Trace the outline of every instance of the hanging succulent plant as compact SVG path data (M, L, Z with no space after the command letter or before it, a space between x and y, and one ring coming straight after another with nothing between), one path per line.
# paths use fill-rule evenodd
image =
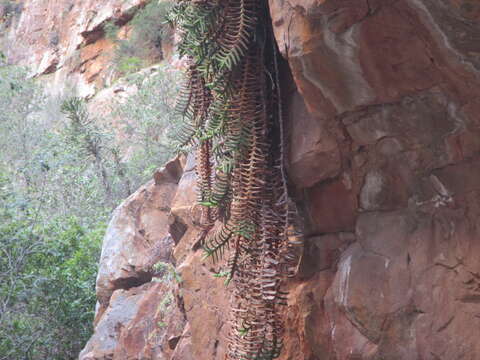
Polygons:
M184 124L178 134L179 146L194 146L197 152L198 200L204 211L204 229L202 242L206 255L217 261L227 256L224 272L232 289L231 322L227 359L244 360L248 359L265 360L278 358L282 347L283 327L278 307L286 302L286 293L281 291L282 281L294 272L297 260L297 246L301 244L300 237L293 229L292 214L296 214L289 200L284 166L283 133L281 98L278 76L277 51L271 29L266 0L182 0L174 6L171 18L182 38L178 46L180 54L188 60L187 80L177 105L184 118Z

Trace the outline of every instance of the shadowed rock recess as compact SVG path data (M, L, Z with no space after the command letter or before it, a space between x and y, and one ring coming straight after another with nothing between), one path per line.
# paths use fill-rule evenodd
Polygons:
M480 6L474 0L269 0L276 41L286 61L282 75L288 144L288 172L291 188L304 219L306 241L297 276L289 282L289 301L283 312L287 330L281 360L480 360L480 227ZM199 232L200 212L195 203L195 165L193 159L178 158L156 173L155 180L139 190L116 210L105 239L97 285L99 303L94 335L79 358L84 360L119 359L220 360L225 356L229 294L221 279L213 277L214 267L194 243ZM159 261L174 263L182 282L170 284L158 283L152 265ZM165 296L170 294L170 304L165 307Z

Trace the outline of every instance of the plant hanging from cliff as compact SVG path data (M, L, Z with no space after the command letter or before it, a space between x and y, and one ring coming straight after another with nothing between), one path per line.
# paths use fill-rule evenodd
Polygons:
M226 358L231 360L258 359L266 360L278 358L282 346L283 326L279 313L279 305L286 303L285 294L281 289L283 278L292 274L296 266L296 246L301 244L300 237L295 234L291 218L294 211L289 200L284 170L282 110L278 74L277 51L270 26L266 1L238 0L212 1L181 0L174 8L171 17L182 37L179 47L180 55L188 60L187 79L178 103L185 121L177 136L182 147L193 146L197 149L197 172L200 203L203 207L203 231L200 239L208 256L216 261L226 255L226 268L222 273L233 286L231 310L231 330Z

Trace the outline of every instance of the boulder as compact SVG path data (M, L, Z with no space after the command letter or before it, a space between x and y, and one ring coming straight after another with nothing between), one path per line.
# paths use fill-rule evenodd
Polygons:
M172 253L173 241L169 233L170 206L185 166L185 159L180 156L169 162L162 168L155 172L154 179L141 188L127 199L115 210L105 235L97 280L97 296L98 302L94 333L80 355L80 360L118 360L147 359L154 360L167 359L175 350L178 342L172 342L171 337L181 339L185 325L185 317L182 297L178 288L178 277L174 269ZM163 263L161 269L154 266L159 263Z
M124 329L135 317L139 310L141 301L144 296L150 289L152 284L148 283L128 290L119 289L113 293L108 306L101 318L96 324L94 333L82 351L79 358L81 360L108 360L113 359L113 355L118 344L118 341Z
M122 203L114 212L106 232L103 243L99 269L97 277L97 297L101 305L106 306L113 291L120 288L125 289L137 286L150 281L154 272L152 267L158 262L172 262L171 256L173 241L168 231L170 211L170 206L175 194L181 174L182 160L177 157L155 173L154 179L139 189Z

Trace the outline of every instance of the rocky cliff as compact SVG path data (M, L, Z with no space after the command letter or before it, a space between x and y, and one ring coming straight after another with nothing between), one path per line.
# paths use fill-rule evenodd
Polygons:
M480 255L479 228L480 204L480 4L472 0L269 0L276 39L285 61L283 68L284 102L288 132L288 172L291 188L304 219L305 247L296 278L289 282L289 301L284 313L287 333L282 360L480 360L480 344L477 339L480 323ZM105 238L97 283L98 305L95 333L80 356L82 360L118 359L221 360L225 350L224 328L229 296L222 279L214 278L214 267L195 243L199 214L195 202L195 165L193 159L176 158L155 174L155 179L137 191L115 211ZM97 43L95 28L115 13L116 6L137 6L131 2L75 2L76 16L71 15L71 24L83 23L80 30L65 25L65 48L56 52L32 36L46 36L44 31L36 31L34 8L44 16L46 8L62 1L26 1L25 10L31 9L31 23L23 12L15 31L8 36L31 50L11 50L10 57L34 56L38 74L64 68L85 79L86 74L67 66L68 51L85 52ZM154 264L168 264L159 273ZM168 272L174 272L173 281L165 281ZM90 60L88 68L95 69L96 60Z
M30 0L16 1L8 0L0 4L0 47L9 62L30 67L33 76L41 76L54 93L59 93L69 87L74 88L81 97L92 97L98 89L111 84L113 74L110 62L113 56L114 42L105 36L105 25L109 22L119 26L119 37L126 37L130 29L128 24L139 7L144 6L147 0L107 0L101 1L89 0L85 1L73 0ZM8 2L15 5L11 5L7 14Z
M289 175L292 189L304 217L306 242L297 277L290 282L289 304L285 311L287 334L282 360L344 360L348 359L421 360L479 359L480 349L476 336L480 323L480 279L478 234L480 162L478 57L480 50L478 43L480 7L474 2L440 1L325 1L317 2L272 0L270 4L276 37L283 55L288 62L284 69L285 104L289 131ZM175 351L151 359L223 359L225 312L228 294L221 280L213 277L214 265L204 260L196 245L196 215L193 164L186 166L171 204L170 233L174 240L173 257L181 277L177 300L185 319L185 327L166 336L174 339ZM131 358L115 353L114 359L140 359L139 353ZM102 342L98 330L90 345ZM125 333L121 330L115 337L120 340Z

